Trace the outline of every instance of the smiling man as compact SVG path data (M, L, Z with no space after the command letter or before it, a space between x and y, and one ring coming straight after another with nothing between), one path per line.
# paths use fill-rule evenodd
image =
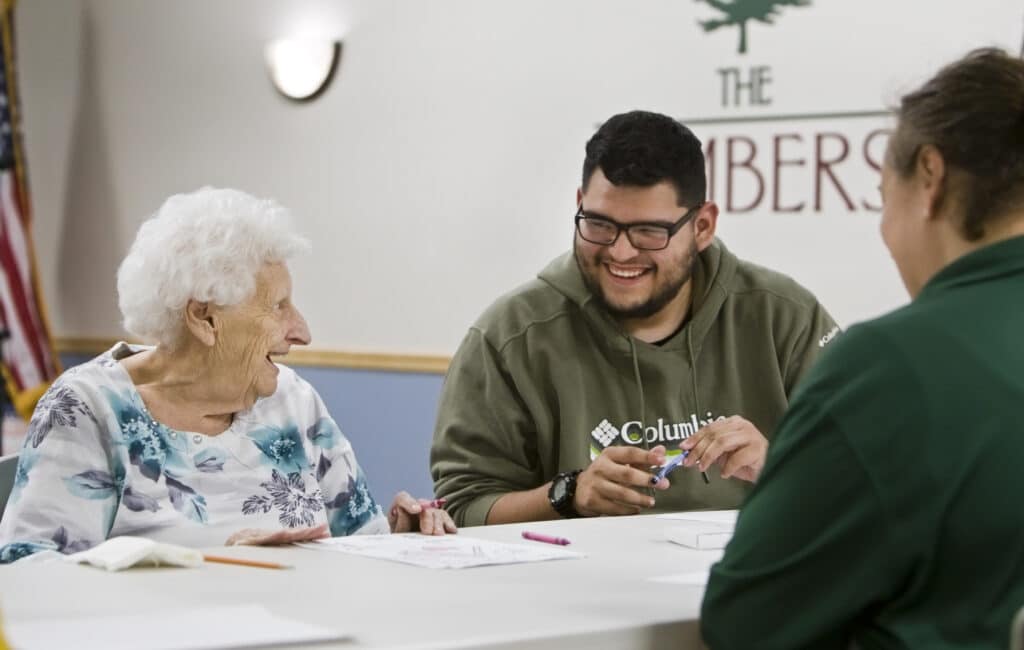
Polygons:
M839 328L811 294L788 277L736 259L715 236L718 207L705 199L706 177L700 142L687 127L664 115L637 111L611 117L587 143L581 186L577 192L573 251L554 260L536 279L496 301L470 329L451 364L443 389L431 457L436 495L448 498L448 508L460 525L676 510L738 507L764 463L769 439L797 382ZM670 461L683 447L688 453L682 468L652 484L651 469Z

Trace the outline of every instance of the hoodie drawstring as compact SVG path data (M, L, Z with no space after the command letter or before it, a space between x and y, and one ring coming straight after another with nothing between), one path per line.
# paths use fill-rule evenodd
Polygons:
M645 398L641 376L639 368L638 357L634 340L632 336L628 336L632 360L634 375L638 390L640 409L641 435L643 448L649 451L649 443L647 439L645 424ZM645 493L652 497L654 496L654 489L646 486L644 489Z
M687 347L691 369L691 382L694 407L698 423L701 418L701 410L699 402L697 382L697 377L695 356L693 351L692 332L692 328L687 331L686 341L687 339ZM705 483L709 481L706 471L701 471Z

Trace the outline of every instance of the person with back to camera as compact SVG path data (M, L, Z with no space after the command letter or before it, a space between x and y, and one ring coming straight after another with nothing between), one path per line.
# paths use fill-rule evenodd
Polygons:
M741 511L734 536L721 562L713 566L701 613L702 636L712 650L820 648L882 650L899 648L1005 650L1014 613L1024 604L1024 476L1024 438L1019 415L1024 394L1024 62L997 49L977 50L944 68L921 87L903 97L883 165L881 233L912 299L909 305L847 331L810 372L783 419L759 481Z

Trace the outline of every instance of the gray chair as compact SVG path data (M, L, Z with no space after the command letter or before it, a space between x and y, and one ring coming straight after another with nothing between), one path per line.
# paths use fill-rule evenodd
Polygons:
M18 460L18 454L14 454L0 457L0 519L1 519L9 497L13 488Z
M1024 607L1021 607L1018 611L1011 626L1010 635L1010 650L1024 650Z

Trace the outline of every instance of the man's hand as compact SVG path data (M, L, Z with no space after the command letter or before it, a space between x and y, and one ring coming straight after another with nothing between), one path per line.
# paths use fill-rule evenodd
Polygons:
M668 480L664 478L653 487L650 482L651 474L648 468L662 465L665 460L665 447L660 445L649 450L623 446L608 447L578 476L574 502L575 509L583 516L637 514L655 504L653 498L636 489L654 487L662 491L670 486Z
M440 508L431 507L430 501L415 499L403 490L397 494L388 513L388 519L390 528L392 533L413 532L418 532L428 535L444 535L458 532L455 524L448 513Z
M278 545L322 539L330 536L327 523L319 526L277 530L255 529L243 529L234 533L226 540L225 545Z
M751 482L756 481L764 465L768 446L768 441L752 423L738 415L721 420L717 420L707 425L681 443L680 448L690 452L683 465L689 467L696 467L701 471L706 471L712 465L717 463L721 468L721 478L735 477Z

